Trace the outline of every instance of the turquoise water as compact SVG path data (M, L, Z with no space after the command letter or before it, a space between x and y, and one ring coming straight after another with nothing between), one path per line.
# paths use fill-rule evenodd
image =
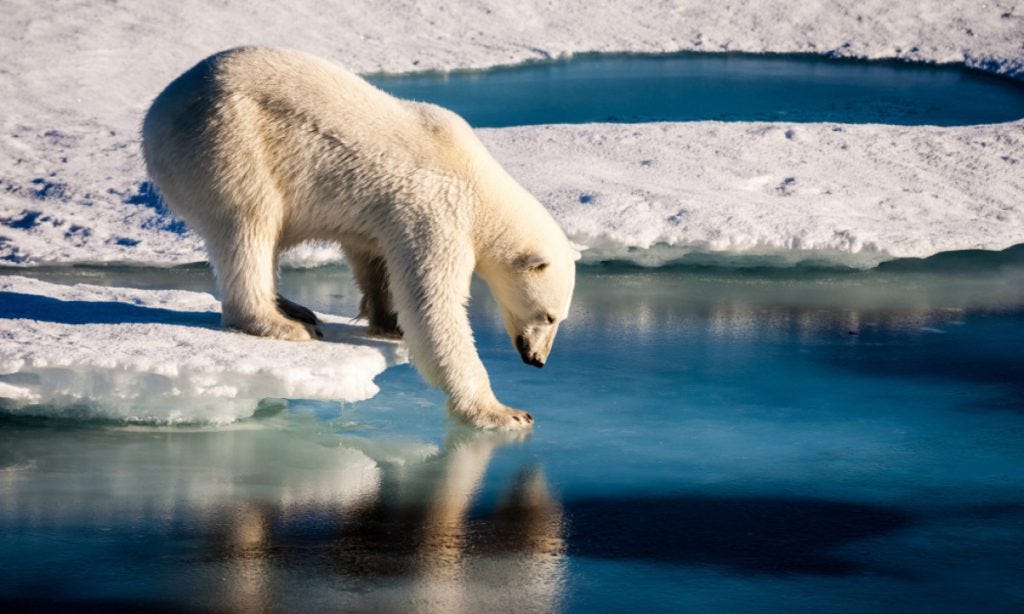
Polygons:
M677 269L651 271L610 266L581 268L574 306L544 370L523 366L501 329L495 306L479 285L471 307L478 343L500 399L531 411L538 420L532 436L521 438L468 431L445 422L442 396L424 385L409 367L395 367L377 379L383 391L371 401L350 405L295 400L266 404L255 417L229 428L132 426L3 417L0 425L0 605L236 609L502 611L1018 611L1023 607L1024 541L1024 264L966 257L961 260L899 264L872 271ZM84 268L31 270L49 281L209 289L205 267L170 270ZM347 270L286 271L283 293L322 311L349 312L358 300Z
M555 61L481 72L395 76L371 76L371 81L397 96L440 104L462 114L473 126L490 127L554 123L679 121L703 120L874 123L947 126L1005 122L1024 118L1024 84L952 65L934 66L907 63L840 60L811 56L721 54L680 54L652 56L583 56L567 61Z

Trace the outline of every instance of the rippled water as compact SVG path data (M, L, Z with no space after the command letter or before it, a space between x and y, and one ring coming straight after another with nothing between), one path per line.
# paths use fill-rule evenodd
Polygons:
M466 431L445 422L442 396L425 386L408 366L391 369L378 379L383 392L370 401L346 406L297 400L266 403L255 417L229 428L132 426L3 417L0 427L0 606L137 606L169 608L490 611L596 610L1013 611L1023 607L1024 544L1024 325L1024 268L1018 263L964 265L865 271L582 268L572 313L544 370L524 367L509 344L485 288L476 288L472 311L478 342L500 399L532 411L538 424L529 438ZM85 268L31 271L53 281L208 289L206 269L159 270ZM287 271L283 292L319 310L350 312L357 298L347 270Z
M1005 122L1024 118L1024 84L957 66L932 66L899 62L838 60L816 56L722 54L681 54L650 56L582 56L566 61L553 61L487 71L369 77L378 86L401 97L436 103L461 113L473 126L488 127L557 123L677 121L707 120L869 123L948 126Z

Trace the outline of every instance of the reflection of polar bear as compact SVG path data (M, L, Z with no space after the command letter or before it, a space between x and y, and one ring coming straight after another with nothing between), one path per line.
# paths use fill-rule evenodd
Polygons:
M245 47L208 57L170 84L149 109L143 128L144 150L148 170L174 212L185 218L204 239L221 288L224 324L249 333L283 339L306 340L319 333L313 313L276 295L276 257L281 250L312 238L341 243L363 293L363 311L375 333L403 333L419 372L449 395L449 409L458 417L480 427L521 428L533 421L527 413L505 407L494 397L487 374L476 353L465 308L474 269L488 282L503 312L507 329L525 363L543 366L560 321L566 317L574 283L575 252L546 210L498 165L459 116L437 106L396 99L333 64L299 52Z

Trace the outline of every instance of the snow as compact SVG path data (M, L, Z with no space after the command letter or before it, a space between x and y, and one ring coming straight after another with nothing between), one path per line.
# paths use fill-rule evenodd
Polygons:
M205 259L201 242L167 214L145 180L138 144L138 126L149 101L175 76L209 53L245 43L297 47L338 61L362 73L480 68L596 52L742 51L819 53L839 56L961 63L1017 78L1024 78L1024 12L1013 2L844 0L592 3L579 0L557 3L480 1L317 2L253 3L239 0L111 3L68 0L59 7L28 0L7 0L0 53L0 261L21 265L49 262L131 262L169 265ZM928 256L935 250L977 247L997 249L1022 239L1012 231L1021 214L1019 155L1014 151L1001 163L978 145L978 138L1004 152L1019 139L1023 123L967 129L845 127L837 137L826 126L793 128L801 139L777 139L789 126L696 124L681 126L649 126L634 129L665 140L617 150L603 145L627 134L618 126L543 127L481 132L501 160L556 213L578 243L591 248L588 258L623 257L651 264L693 251L734 250L779 253L790 259L825 257L864 266L891 255ZM314 245L285 260L302 266L336 260L337 250ZM649 149L647 166L636 167L637 151ZM550 139L551 147L531 152L526 145ZM676 146L688 139L687 154L700 158L684 159ZM740 168L730 169L727 153L740 156ZM749 151L735 139L753 138Z
M252 415L261 399L299 398L352 402L369 398L378 392L373 378L389 366L405 360L401 343L363 337L361 323L340 316L322 315L324 341L303 343L268 340L220 329L219 303L208 293L167 290L145 290L87 285L58 285L24 277L0 276L0 393L5 411L36 415L83 417L162 423L192 422L222 424Z
M588 247L584 260L621 259L654 266L689 256L710 259L715 253L737 255L782 265L800 259L868 268L893 257L922 257L945 251L964 249L1000 250L1024 241L1024 123L949 128L864 125L699 122L637 124L561 125L480 131L490 150L547 205L574 241Z

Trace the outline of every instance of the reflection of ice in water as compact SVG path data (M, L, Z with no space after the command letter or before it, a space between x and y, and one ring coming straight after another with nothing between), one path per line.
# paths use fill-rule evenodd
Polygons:
M32 425L4 424L4 452L0 460L0 516L9 531L34 530L53 533L112 529L120 534L144 525L155 540L182 544L199 543L199 552L189 552L187 566L209 590L184 597L193 606L255 611L320 604L330 608L438 611L478 611L506 607L508 594L516 594L515 604L532 611L552 610L561 590L564 551L561 513L538 469L524 468L493 512L471 518L469 514L495 450L513 440L509 435L459 430L450 434L441 450L424 442L382 443L350 436L328 440L305 431L284 432L249 423L227 430L140 428L53 429ZM72 587L76 599L89 595L89 586ZM169 577L179 576L181 561L170 561Z
M961 272L922 271L889 273L882 270L862 272L782 270L758 274L733 271L648 271L611 268L611 273L581 276L576 291L569 325L628 336L654 337L679 328L705 327L713 336L741 338L774 332L780 340L795 330L802 340L829 328L844 327L855 332L866 326L894 328L915 328L958 321L965 311L1011 309L1024 302L1024 268L969 270ZM499 316L492 305L484 305L492 319Z

